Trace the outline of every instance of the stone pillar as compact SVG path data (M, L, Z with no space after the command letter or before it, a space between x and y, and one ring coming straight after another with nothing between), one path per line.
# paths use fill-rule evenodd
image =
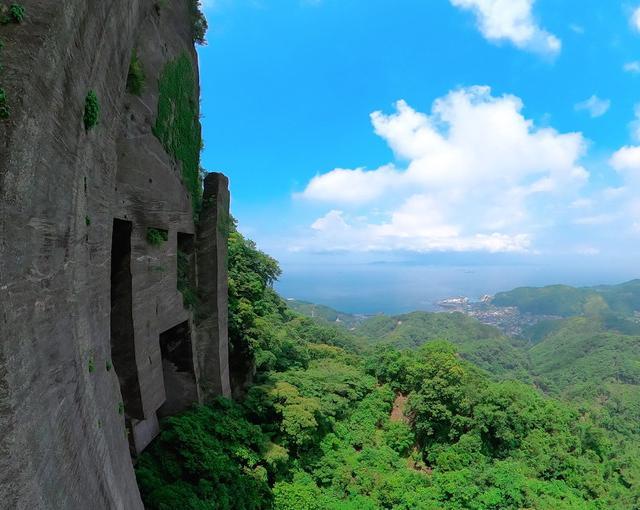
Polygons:
M204 180L204 194L197 235L197 280L199 304L196 316L197 329L195 350L197 361L197 372L200 400L205 403L220 395L231 397L229 373L228 319L228 272L227 265L228 251L227 246L230 219L229 210L230 199L227 177L219 173L209 173Z

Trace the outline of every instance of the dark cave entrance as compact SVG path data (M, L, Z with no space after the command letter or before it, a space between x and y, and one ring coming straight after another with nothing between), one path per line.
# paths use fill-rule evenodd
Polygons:
M162 407L158 410L158 416L161 417L175 414L183 411L198 401L194 364L194 356L191 339L190 322L186 321L160 334L160 342L166 400Z
M132 223L124 220L114 219L113 226L111 257L111 357L120 385L124 407L123 411L128 418L144 419L144 415L136 361L133 319L132 277L131 268L131 245Z

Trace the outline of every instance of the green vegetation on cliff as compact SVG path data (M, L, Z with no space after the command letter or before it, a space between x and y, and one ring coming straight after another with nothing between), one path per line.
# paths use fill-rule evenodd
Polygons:
M222 400L163 421L161 437L142 455L136 469L147 509L187 509L366 510L382 509L569 510L628 510L640 506L640 453L636 427L640 405L636 390L637 339L593 328L588 319L572 319L528 352L523 345L513 344L494 330L457 315L408 315L401 318L380 318L354 333L292 312L270 287L279 274L278 264L235 230L230 235L230 332L233 344L232 357L241 352L245 362L255 366L256 374L239 403ZM546 396L537 388L508 378L525 369L530 355L533 366L529 375L539 381L548 381L548 391L557 397ZM479 353L504 355L510 347L518 352L512 368ZM608 401L594 400L604 389L586 389L583 372L602 382ZM374 349L364 349L361 338L370 333ZM566 373L556 364L557 358L567 365ZM616 414L616 403L624 402L623 412ZM616 350L626 353L628 360L615 356ZM578 393L577 406L569 400Z
M98 98L96 92L90 89L85 99L85 104L84 115L83 119L85 128L87 131L94 127L98 124L100 113L100 106Z
M127 77L127 90L132 94L140 96L144 88L145 81L146 77L140 59L138 58L136 50L133 50L131 58L130 65Z
M168 153L180 163L183 182L190 194L195 214L199 210L202 194L202 189L200 172L201 128L198 113L198 103L196 78L191 59L186 53L165 65L159 80L159 95L157 117L153 131Z
M208 27L208 24L206 18L203 13L201 3L199 0L189 0L190 11L192 27L192 35L194 43L202 45L206 43L205 38Z
M13 23L22 23L26 16L26 9L23 4L13 3L9 5L0 5L0 25L4 24Z
M10 114L10 109L8 103L6 92L3 88L0 88L0 119L6 120L5 119L9 118Z

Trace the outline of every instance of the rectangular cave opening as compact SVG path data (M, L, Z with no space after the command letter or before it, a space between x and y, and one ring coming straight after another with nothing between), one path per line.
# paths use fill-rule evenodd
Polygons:
M160 334L160 343L162 359L162 364L166 398L165 402L158 412L159 417L172 415L185 410L198 400L194 363L194 356L191 339L191 330L189 321L185 321Z
M196 287L195 258L195 239L193 234L177 232L177 257L176 261L177 267L177 287L183 297L184 307L194 310L198 301Z
M111 338L111 360L119 381L123 402L123 411L128 421L132 418L139 419L144 419L144 415L136 359L133 320L133 303L131 261L131 244L132 222L114 218L113 225L111 255L111 312L110 316Z

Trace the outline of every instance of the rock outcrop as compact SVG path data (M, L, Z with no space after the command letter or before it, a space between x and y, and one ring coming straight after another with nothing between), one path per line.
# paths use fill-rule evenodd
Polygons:
M227 353L226 239L229 200L226 177L216 173L207 177L203 201L199 176L198 68L194 45L194 0L23 0L27 17L20 23L1 24L0 87L4 93L5 113L0 121L0 507L16 509L142 509L131 460L158 434L158 418L178 412L194 402L230 392ZM97 125L91 116L99 108Z

